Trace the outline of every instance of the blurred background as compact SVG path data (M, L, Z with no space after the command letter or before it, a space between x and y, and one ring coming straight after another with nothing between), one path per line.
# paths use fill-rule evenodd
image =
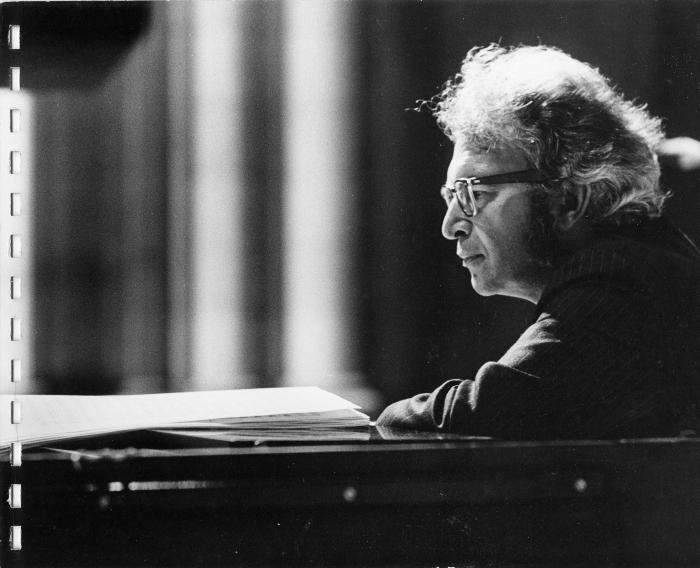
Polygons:
M23 299L32 306L23 337L31 352L22 387L32 392L98 394L316 384L363 405L373 415L391 400L434 388L446 377L471 377L485 360L498 358L529 322L534 307L517 300L476 296L451 244L439 235L444 206L438 194L452 150L428 112L415 112L416 101L433 96L473 45L551 44L602 69L628 96L647 103L652 112L665 118L668 136L700 136L700 3L687 0L303 1L210 1L204 2L109 2L5 3L0 8L4 25L21 24L21 50L3 52L3 66L18 65L22 71L23 133L27 137L22 174L32 208L26 209L29 269ZM663 183L676 192L669 213L694 238L700 241L698 174L666 170Z

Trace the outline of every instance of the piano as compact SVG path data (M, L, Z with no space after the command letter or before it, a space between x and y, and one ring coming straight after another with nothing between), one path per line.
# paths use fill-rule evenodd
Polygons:
M509 442L433 433L407 432L370 427L365 435L344 441L316 436L285 442L222 443L172 432L140 431L67 442L54 446L25 449L21 468L2 460L2 493L7 496L10 483L22 483L22 509L2 508L2 567L187 566L507 566L696 565L700 563L700 441L693 438L603 441ZM8 537L11 524L22 525L22 550L10 550Z

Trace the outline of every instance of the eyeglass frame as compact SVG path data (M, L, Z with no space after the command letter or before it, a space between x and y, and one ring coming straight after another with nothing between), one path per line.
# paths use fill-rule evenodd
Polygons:
M440 192L448 207L451 204L452 200L456 198L460 208L466 217L474 217L478 212L473 186L478 185L502 185L512 183L539 183L551 181L559 181L547 177L537 170L531 169L518 171L481 177L474 176L456 179L452 187L445 184L441 186ZM473 212L469 213L466 206L460 198L460 193L455 185L460 182L466 183L469 203Z

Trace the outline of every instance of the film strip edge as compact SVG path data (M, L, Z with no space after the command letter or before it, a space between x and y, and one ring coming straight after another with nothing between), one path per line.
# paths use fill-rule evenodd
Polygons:
M21 231L16 232L15 218L22 214L21 210L22 192L16 190L15 176L20 175L22 170L20 149L17 145L20 129L22 109L17 107L22 105L10 104L9 112L0 123L4 136L8 136L10 151L7 157L10 177L9 211L7 207L2 215L10 228L8 255L9 273L1 276L9 279L9 291L10 313L2 315L9 318L9 340L11 345L22 341L22 324L18 304L21 300L22 276L17 270L17 261L22 255L22 236ZM19 425L22 420L21 402L18 396L18 384L21 380L22 362L15 349L10 349L10 368L4 371L9 373L12 392L9 412L11 425L14 429L15 439L10 446L10 479L7 503L9 507L8 539L10 551L22 551L22 524L18 519L22 506L22 485L20 481L19 469L22 463L22 446L19 435ZM20 25L10 22L7 26L7 48L11 54L20 51ZM10 92L19 92L21 88L20 65L15 65L10 59L8 71Z

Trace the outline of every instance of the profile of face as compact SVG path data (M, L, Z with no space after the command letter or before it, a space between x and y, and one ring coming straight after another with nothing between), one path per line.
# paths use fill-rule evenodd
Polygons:
M469 270L472 286L478 294L486 296L497 294L525 299L534 303L538 301L548 279L551 268L546 266L533 254L531 245L535 211L528 191L532 184L524 183L493 184L474 185L473 191L477 209L476 214L468 217L455 198L449 203L442 225L442 233L445 238L456 241L456 253L462 260L463 266ZM529 168L523 156L513 151L477 151L457 142L447 173L446 186L453 187L455 180L472 177L482 177L525 170Z

